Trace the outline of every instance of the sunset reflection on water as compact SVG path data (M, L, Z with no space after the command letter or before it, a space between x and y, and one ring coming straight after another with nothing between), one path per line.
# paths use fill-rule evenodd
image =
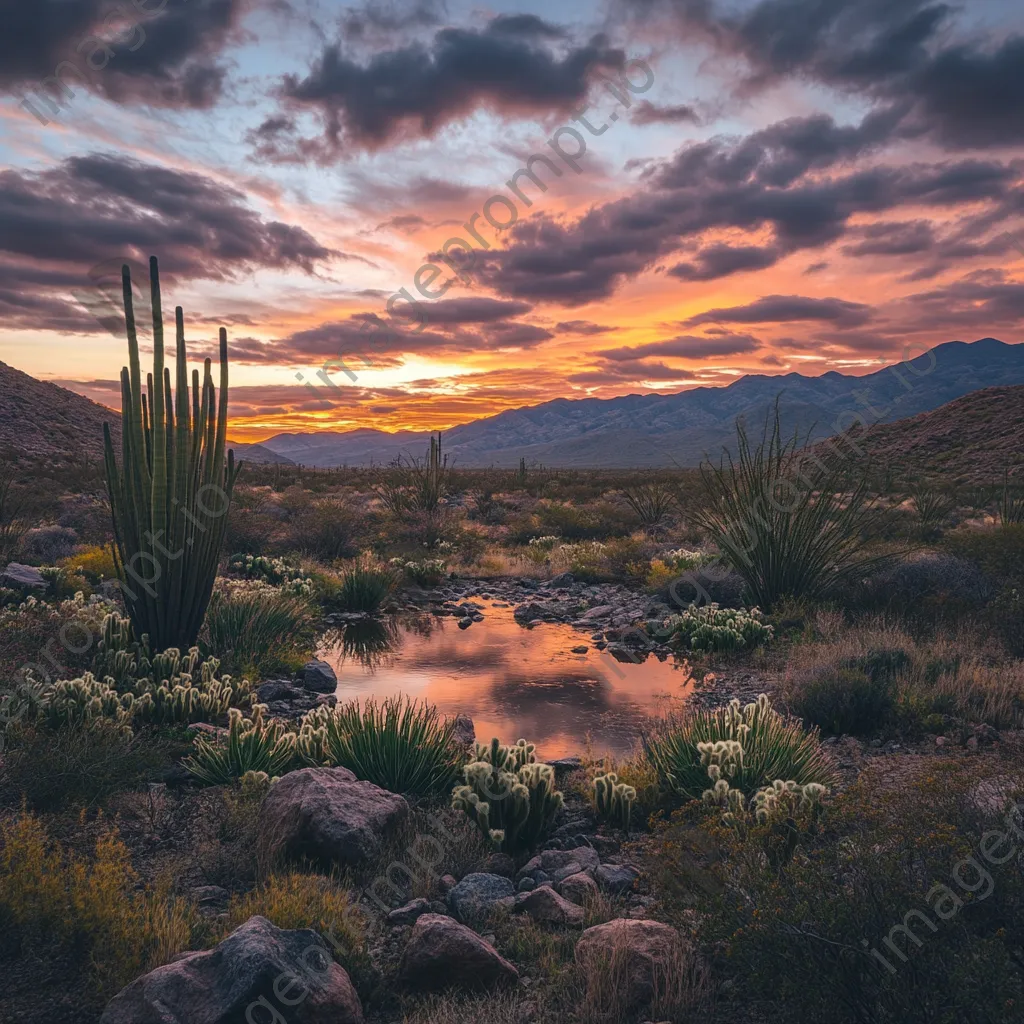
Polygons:
M650 657L642 663L620 662L593 647L589 635L560 624L545 624L528 630L514 621L511 608L498 608L480 599L486 620L461 631L453 619L428 616L388 626L373 624L350 627L348 633L327 635L317 655L333 665L339 677L338 700L401 694L428 700L446 714L466 713L473 718L479 741L498 736L505 742L525 737L538 744L541 755L550 759L582 751L589 735L594 754L627 752L633 748L645 718L663 714L689 693L693 683L686 664ZM586 644L587 654L571 654L571 648Z

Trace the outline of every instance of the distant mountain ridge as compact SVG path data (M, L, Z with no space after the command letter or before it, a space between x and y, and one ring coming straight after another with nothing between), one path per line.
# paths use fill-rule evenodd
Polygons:
M444 449L462 467L515 466L521 459L550 466L587 468L696 466L707 453L715 457L734 440L736 419L742 418L752 430L759 428L778 395L785 429L799 429L813 441L850 428L854 424L886 423L928 412L978 389L1024 384L1024 346L987 338L971 343L949 342L917 357L908 364L898 363L861 377L831 371L815 378L793 373L780 376L747 375L724 387L703 387L673 394L630 395L611 399L558 399L532 407L510 410L445 431ZM261 446L300 464L322 466L385 464L400 456L422 456L428 432L387 432L363 428L352 432L282 433L261 442Z

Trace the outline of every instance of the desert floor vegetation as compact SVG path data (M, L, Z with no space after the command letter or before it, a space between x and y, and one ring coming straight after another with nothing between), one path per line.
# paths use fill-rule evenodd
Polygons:
M188 568L192 584L168 561L167 604L124 601L125 557L110 527L102 466L0 474L0 542L17 569L0 586L0 955L6 978L0 1020L30 1024L115 1021L120 989L183 952L209 950L250 926L313 930L348 977L367 1021L421 1024L478 1021L596 1024L651 1021L1002 1022L1024 1015L1024 532L1007 482L968 489L855 467L811 467L769 424L765 435L740 438L737 460L695 471L465 470L445 461L442 437L419 460L378 470L233 465L211 450L209 471L229 474L233 492L221 542ZM394 643L396 624L411 606L429 612L437 589L515 581L580 596L602 585L646 610L620 634L691 667L696 695L647 725L629 756L581 746L577 759L550 763L528 736L477 736L412 693L366 702L337 697L314 654L332 628L368 663ZM771 476L798 475L807 489L782 512L767 514ZM159 621L165 647L151 646L147 623ZM199 619L183 598L204 602Z

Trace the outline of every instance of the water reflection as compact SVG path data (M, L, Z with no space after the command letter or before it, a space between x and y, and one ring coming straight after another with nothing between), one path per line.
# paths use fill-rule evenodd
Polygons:
M586 636L564 625L545 624L528 631L513 620L511 608L500 608L480 599L486 618L463 632L452 619L427 616L400 622L359 622L325 635L317 655L335 666L339 679L338 700L403 693L435 703L445 714L467 713L473 717L480 740L496 735L507 741L525 736L539 744L543 756L552 758L579 751L589 740L597 753L631 750L646 717L661 714L688 693L693 683L687 665L650 658L642 663L618 662L606 652L596 651ZM586 654L572 654L571 648L585 642L589 649Z

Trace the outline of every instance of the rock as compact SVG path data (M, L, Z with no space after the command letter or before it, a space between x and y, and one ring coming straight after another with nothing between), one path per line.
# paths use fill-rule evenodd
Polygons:
M303 691L295 686L288 680L270 680L260 685L257 690L257 701L264 704L275 701L290 700L303 696Z
M223 887L212 885L193 887L191 894L197 905L201 907L226 906L230 899L230 894Z
M308 690L321 693L333 693L337 687L337 677L332 667L324 661L313 659L305 664L299 671L297 675L303 687Z
M448 893L447 901L456 918L466 923L478 922L486 918L492 910L504 900L510 900L515 895L515 887L510 879L500 875L478 872L466 876Z
M411 810L405 799L366 781L358 781L346 768L308 768L289 772L272 786L265 797L259 813L258 834L271 856L280 853L292 858L307 857L322 865L362 866L377 858L389 838L403 829L411 819Z
M544 616L548 614L548 608L536 602L529 602L515 608L513 614L516 620L522 622L531 622L535 620L542 620Z
M612 614L614 610L611 605L598 605L583 613L579 618L582 622L590 623L596 620L605 618Z
M519 880L519 881L516 887L518 892L528 892L534 889L538 885L533 878L527 876Z
M556 884L573 875L584 872L583 865L573 859L557 867L551 869L547 872L552 882Z
M571 585L575 582L575 576L570 572L564 572L552 578L546 585L549 589L557 589Z
M549 886L541 886L527 893L521 894L516 898L514 909L516 913L525 913L537 922L566 927L581 927L585 918L583 908L564 898Z
M455 716L453 739L461 746L469 746L475 743L475 727L472 718L466 714L461 713Z
M558 886L558 890L563 897L575 904L582 907L590 900L595 899L598 895L598 885L587 873L580 872L564 879Z
M446 895L458 884L458 880L454 876L447 874L440 877L439 882L439 887L442 893Z
M613 894L620 894L631 890L635 881L639 876L639 871L631 865L622 865L602 864L594 871L594 879L600 887Z
M546 762L555 770L556 780L560 780L572 772L579 769L583 766L581 758L574 755Z
M546 850L541 855L541 867L555 879L556 873L575 863L580 865L580 870L592 871L598 868L600 864L600 860L595 850L588 846L581 846L566 850Z
M586 654L589 649L586 645L579 645L571 648L570 652L574 654Z
M398 976L401 985L416 990L441 990L450 986L468 990L485 990L514 986L518 980L518 973L515 967L499 955L494 948L471 930L450 918L427 913L417 920L401 960Z
M417 898L403 906L391 911L387 918L389 925L412 925L421 916L430 911L430 901L424 898Z
M624 975L626 986L625 999L632 1006L636 1006L650 1001L660 980L661 987L677 971L680 953L683 948L679 933L668 925L648 920L617 919L585 930L576 947L576 962L589 966L591 970L605 970L614 955L625 958Z
M507 854L498 852L489 855L480 867L480 872L498 875L511 879L516 875L515 861Z
M16 590L45 592L48 586L47 580L39 570L33 567L19 563L10 562L0 575L0 587Z
M100 1019L102 1024L236 1024L244 1020L287 1020L288 1024L363 1024L361 1003L345 970L333 960L325 943L314 930L280 930L263 917L253 916L210 951L186 953L171 964L161 966L130 983L108 1003Z
M458 619L458 627L463 630L469 628L473 624L473 620L471 616L466 616Z

